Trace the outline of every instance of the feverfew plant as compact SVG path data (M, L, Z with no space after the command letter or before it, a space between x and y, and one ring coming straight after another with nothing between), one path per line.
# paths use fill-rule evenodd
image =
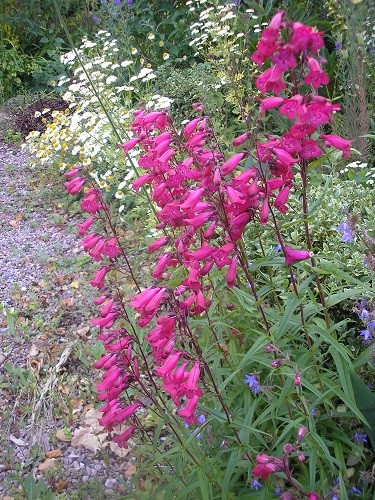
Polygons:
M86 168L99 187L121 200L125 197L125 188L134 174L134 161L130 158L124 159L117 145L124 138L125 126L129 121L133 98L150 97L153 79L157 77L150 67L140 67L133 58L123 58L116 39L107 31L99 30L94 41L84 38L79 48L63 55L62 59L70 76L64 76L57 82L58 87L67 87L63 97L67 104L65 112L52 111L53 122L47 124L45 132L31 132L27 138L28 148L42 164L54 162L63 170L74 164ZM155 108L159 106L167 107L167 99L153 97L152 104Z
M148 253L158 256L149 276L139 277L103 195L80 165L67 172L65 186L69 194L83 193L81 209L89 215L79 227L84 250L100 265L90 283L102 293L95 301L99 309L93 321L107 353L95 364L102 371L102 381L97 385L98 399L103 402L101 424L110 431L120 425L124 427L113 439L121 446L127 447L130 439L140 440L143 460L147 454L150 460L138 465L142 476L153 476L148 494L156 498L258 498L272 498L276 491L283 499L321 499L373 491L367 458L370 437L369 424L361 402L370 392L354 370L366 371L371 355L371 346L352 351L345 331L350 318L331 314L345 299L374 298L368 274L360 279L344 272L314 247L309 215L310 163L334 147L346 158L350 155L351 141L330 133L330 125L340 106L317 94L320 87L329 83L319 51L324 46L323 34L306 25L288 20L284 12L278 12L266 28L251 59L262 71L254 83L261 93L260 116L272 109L288 119L285 131L277 136L244 130L226 150L220 143L202 106L195 105L196 116L179 129L167 112L139 108L134 114L129 137L121 146L126 155L137 149L139 171L132 185L135 192L146 191L155 215L156 238L148 245ZM281 223L289 209L289 198L299 184L301 238L297 246L291 241L290 231ZM252 252L251 240L257 232L261 249L264 234L271 234L281 253ZM327 288L324 278L329 272L339 281L334 290ZM133 281L133 294L124 293L129 279ZM347 468L354 455L358 468L354 471Z

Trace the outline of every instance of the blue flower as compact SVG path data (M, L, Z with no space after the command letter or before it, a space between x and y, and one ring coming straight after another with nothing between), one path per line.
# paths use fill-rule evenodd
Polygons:
M203 415L199 415L197 418L198 423L202 425L206 422L206 419L204 415L202 414Z
M359 316L361 320L368 320L369 318L369 311L365 310L367 309L362 309L360 314Z
M365 343L369 342L372 338L372 337L371 333L369 329L365 329L360 332L360 336L363 337L363 342Z
M354 436L354 440L356 443L360 443L364 444L367 443L367 434L359 434L357 431Z
M281 244L277 244L279 245L275 246L274 250L277 252L281 252L282 251L282 247Z
M251 482L250 488L257 491L261 489L262 488L262 484L255 479Z
M274 490L274 494L277 496L279 496L281 494L282 490L281 488L277 488Z
M252 375L248 374L245 379L244 382L244 383L248 385L251 391L256 395L260 393L261 391L260 385L255 375Z
M362 493L360 489L355 487L356 486L352 486L349 490L349 493L357 494L360 495Z
M350 228L346 222L344 222L338 226L337 230L343 235L341 241L346 243L350 243L353 241L353 237Z
M97 16L93 15L92 18L92 22L96 24L100 23L101 21L101 19Z
M343 50L342 49L342 44L338 41L336 41L335 44L335 49L339 51Z

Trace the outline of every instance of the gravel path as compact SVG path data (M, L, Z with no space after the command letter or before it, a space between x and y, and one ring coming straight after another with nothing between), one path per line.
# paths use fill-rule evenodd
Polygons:
M0 498L13 499L24 498L22 491L29 498L39 498L27 494L29 488L46 488L62 495L58 498L86 499L121 498L127 492L128 479L135 471L133 459L111 443L104 429L99 426L95 397L92 389L93 381L98 374L91 369L92 360L98 355L98 347L90 328L88 308L92 298L92 289L86 284L92 273L91 264L87 264L74 231L76 221L48 200L49 185L40 186L41 169L28 167L30 158L26 151L0 142L0 430Z

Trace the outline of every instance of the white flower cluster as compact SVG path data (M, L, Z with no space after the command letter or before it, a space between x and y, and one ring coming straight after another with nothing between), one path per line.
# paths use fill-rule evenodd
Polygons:
M62 97L67 103L65 111L52 111L52 122L46 124L46 130L42 133L35 131L30 133L27 139L28 148L32 151L42 164L55 164L63 170L76 164L85 167L99 186L108 191L112 191L117 199L125 197L123 189L135 174L134 165L138 154L135 150L125 158L119 146L119 133L122 140L122 130L127 130L129 121L132 117L132 93L136 91L146 98L150 93L147 83L157 77L151 68L145 66L136 74L133 68L136 60L122 59L117 41L108 31L99 31L94 42L84 38L79 48L66 54L61 58L72 76L63 76L57 84L68 88ZM158 109L166 109L170 104L167 99L160 96L153 96L149 106ZM44 110L37 115L44 122L48 121L43 116L48 110Z
M374 185L375 183L375 167L373 167L369 168L368 163L364 162L361 162L357 160L348 164L342 169L340 170L340 174L345 174L349 173L352 169L368 169L368 171L364 174L367 178L366 183L368 185Z
M235 41L245 36L243 32L236 32L235 23L237 17L236 10L236 2L229 2L222 4L212 1L201 10L202 4L207 4L207 0L190 0L185 4L190 6L190 11L197 11L199 14L199 20L190 26L192 38L189 44L197 49L197 54L206 47L208 43L216 43L224 37L231 40L231 44L230 50L235 51L238 46ZM246 13L253 19L257 19L253 9L246 9ZM260 32L259 26L256 27Z

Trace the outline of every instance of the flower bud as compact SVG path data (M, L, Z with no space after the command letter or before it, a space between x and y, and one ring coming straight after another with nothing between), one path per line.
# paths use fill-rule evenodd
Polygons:
M270 366L273 368L276 368L281 366L283 362L283 360L279 358L276 359L272 362Z
M275 351L275 347L271 344L267 344L264 348L264 352L266 353L270 353Z
M290 443L288 443L284 445L283 450L286 455L290 455L292 452L294 448L293 447Z
M297 387L301 386L302 383L301 378L301 374L300 372L296 372L295 374L294 381L294 385Z
M302 462L306 461L305 460L305 455L303 453L299 452L297 456L299 461Z
M308 431L307 428L303 427L302 427L298 430L297 437L297 442L299 443L301 442Z

